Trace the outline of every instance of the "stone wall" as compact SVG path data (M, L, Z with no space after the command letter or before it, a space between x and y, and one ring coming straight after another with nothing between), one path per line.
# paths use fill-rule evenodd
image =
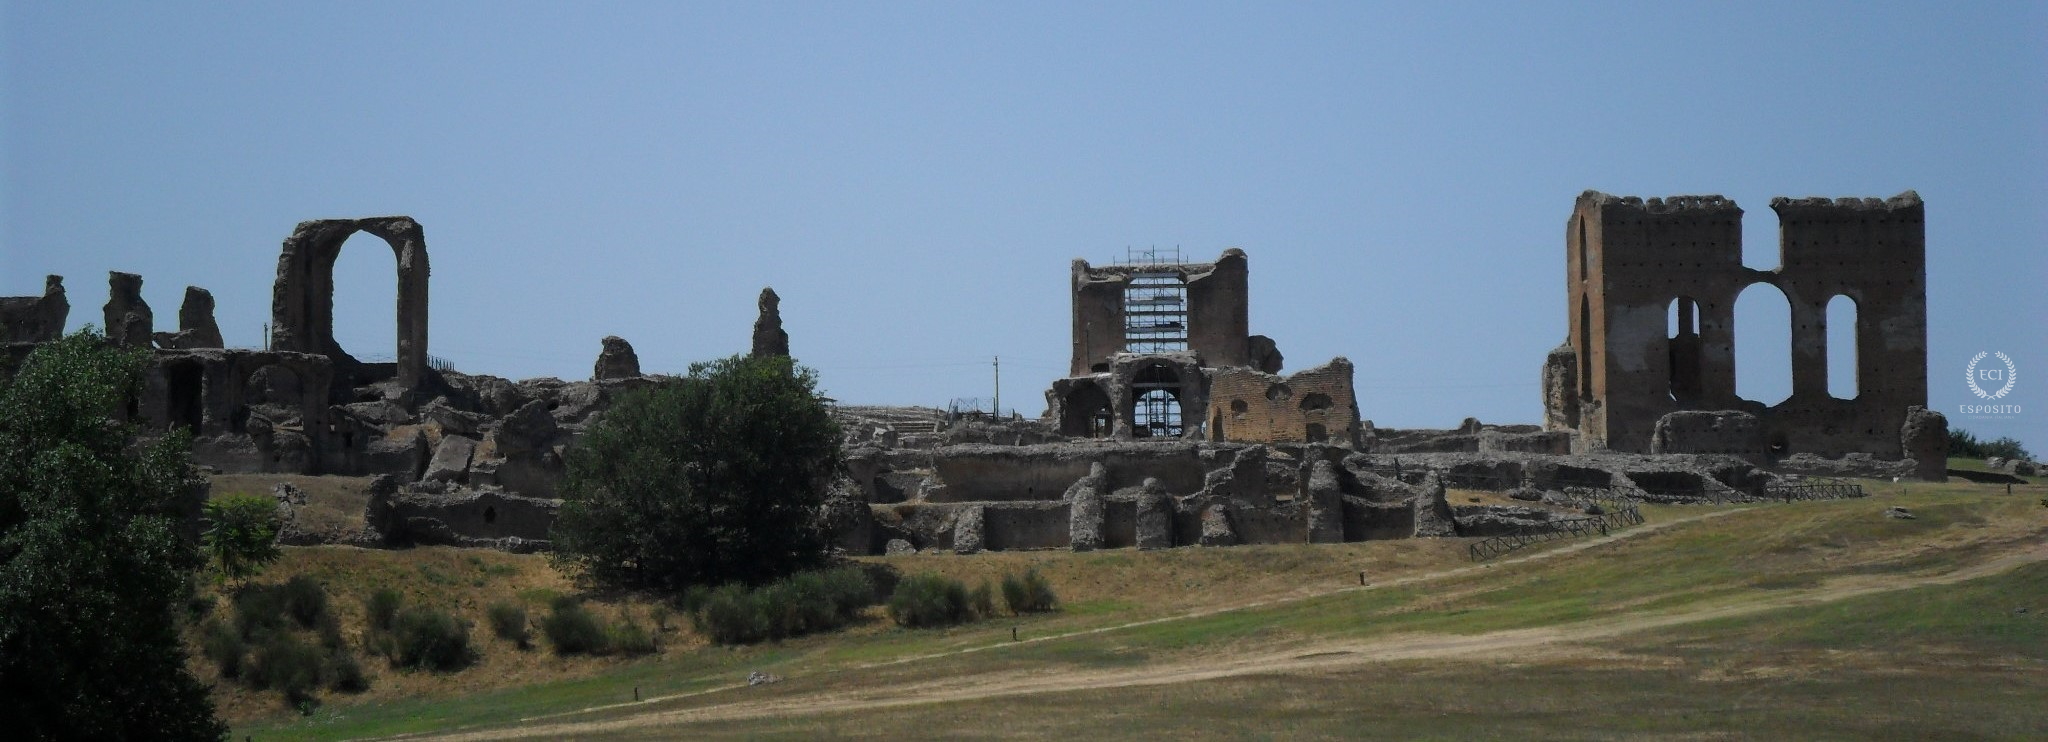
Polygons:
M1359 414L1353 384L1353 365L1341 356L1324 365L1283 377L1247 368L1220 368L1211 370L1209 439L1216 441L1259 442L1331 442L1354 445L1359 427Z
M1741 208L1718 195L1644 200L1588 191L1580 197L1567 226L1568 346L1545 359L1545 423L1555 429L1576 420L1584 449L1648 452L1660 417L1679 410L1739 410L1757 415L1773 455L1800 452L1831 456L1857 452L1895 459L1903 455L1898 434L1908 407L1926 404L1926 354L1924 204L1912 191L1889 199L1773 199L1781 233L1781 266L1765 272L1741 265ZM1789 300L1792 320L1792 395L1773 406L1735 396L1734 307L1738 295L1755 284L1770 284ZM1836 295L1855 301L1858 393L1851 399L1832 398L1827 387L1826 307ZM1566 380L1577 382L1576 395L1556 387ZM1668 319L1674 308L1680 319L1675 330Z
M1213 367L1252 366L1252 343L1248 327L1248 267L1244 251L1233 248L1225 250L1215 262L1141 266L1117 265L1096 267L1079 258L1071 263L1072 331L1073 341L1069 375L1078 377L1107 370L1111 356L1126 351L1124 294L1134 272L1177 272L1186 287L1188 351L1200 357L1202 365ZM1269 355L1277 362L1277 350Z
M69 306L60 275L48 275L45 280L44 292L41 296L0 297L0 345L19 343L38 343L56 340L61 336L68 317Z

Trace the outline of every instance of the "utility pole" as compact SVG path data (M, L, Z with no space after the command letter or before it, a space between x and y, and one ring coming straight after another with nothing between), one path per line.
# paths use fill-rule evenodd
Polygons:
M993 356L994 362L994 381L995 383L993 416L997 418L1001 417L1000 394L1000 361L999 356Z

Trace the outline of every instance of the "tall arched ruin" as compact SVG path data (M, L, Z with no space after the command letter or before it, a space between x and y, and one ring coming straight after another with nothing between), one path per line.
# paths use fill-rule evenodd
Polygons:
M357 232L367 232L389 243L397 262L397 313L396 382L405 389L418 389L428 375L428 297L429 263L421 225L407 216L302 221L283 243L273 290L271 349L325 355L355 374L364 365L340 347L333 337L333 269L343 242Z

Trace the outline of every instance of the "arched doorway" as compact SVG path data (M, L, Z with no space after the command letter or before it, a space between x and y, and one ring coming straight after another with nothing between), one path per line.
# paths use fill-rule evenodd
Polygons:
M1164 364L1154 364L1143 369L1134 376L1131 386L1134 405L1132 421L1132 435L1138 438L1180 438L1185 431L1182 416L1181 392L1182 380L1173 368Z
M1062 406L1061 433L1070 436L1094 438L1105 438L1111 435L1113 428L1112 408L1109 396L1100 386L1091 381L1080 384L1067 395Z

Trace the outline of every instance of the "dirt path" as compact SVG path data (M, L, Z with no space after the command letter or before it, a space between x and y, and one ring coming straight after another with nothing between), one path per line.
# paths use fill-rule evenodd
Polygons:
M848 691L826 692L646 713L607 721L569 722L439 736L431 739L474 740L585 735L697 722L734 720L767 716L811 715L1054 692L1176 684L1245 675L1322 672L1387 661L1499 655L1512 650L1523 654L1550 646L1590 641L1695 622L1746 615L1795 606L1822 604L1878 593L1952 583L2001 573L2021 565L2048 560L2048 543L2024 545L1993 560L1938 575L1858 577L1833 580L1813 589L1775 593L1740 603L1661 613L1638 614L1558 626L1501 631L1472 635L1404 635L1291 647L1285 650L1200 658L1143 667L1094 670L1053 669L1037 672L957 677Z
M1347 593L1449 579L1501 566L1549 560L1623 540L1634 539L1677 526L1726 516L1751 509L1744 507L1697 514L1643 525L1560 547L1542 550L1511 558L1450 569L1422 573L1362 586L1307 590L1282 597L1186 612L1163 617L1029 638L1019 642L1005 642L905 657L839 669L832 672L855 671L1003 649L1177 621L1181 621ZM747 687L743 682L686 693L650 697L641 701L602 705L519 719L524 724L726 692ZM526 729L498 732L457 733L448 735L401 735L387 739L496 739L535 736Z

